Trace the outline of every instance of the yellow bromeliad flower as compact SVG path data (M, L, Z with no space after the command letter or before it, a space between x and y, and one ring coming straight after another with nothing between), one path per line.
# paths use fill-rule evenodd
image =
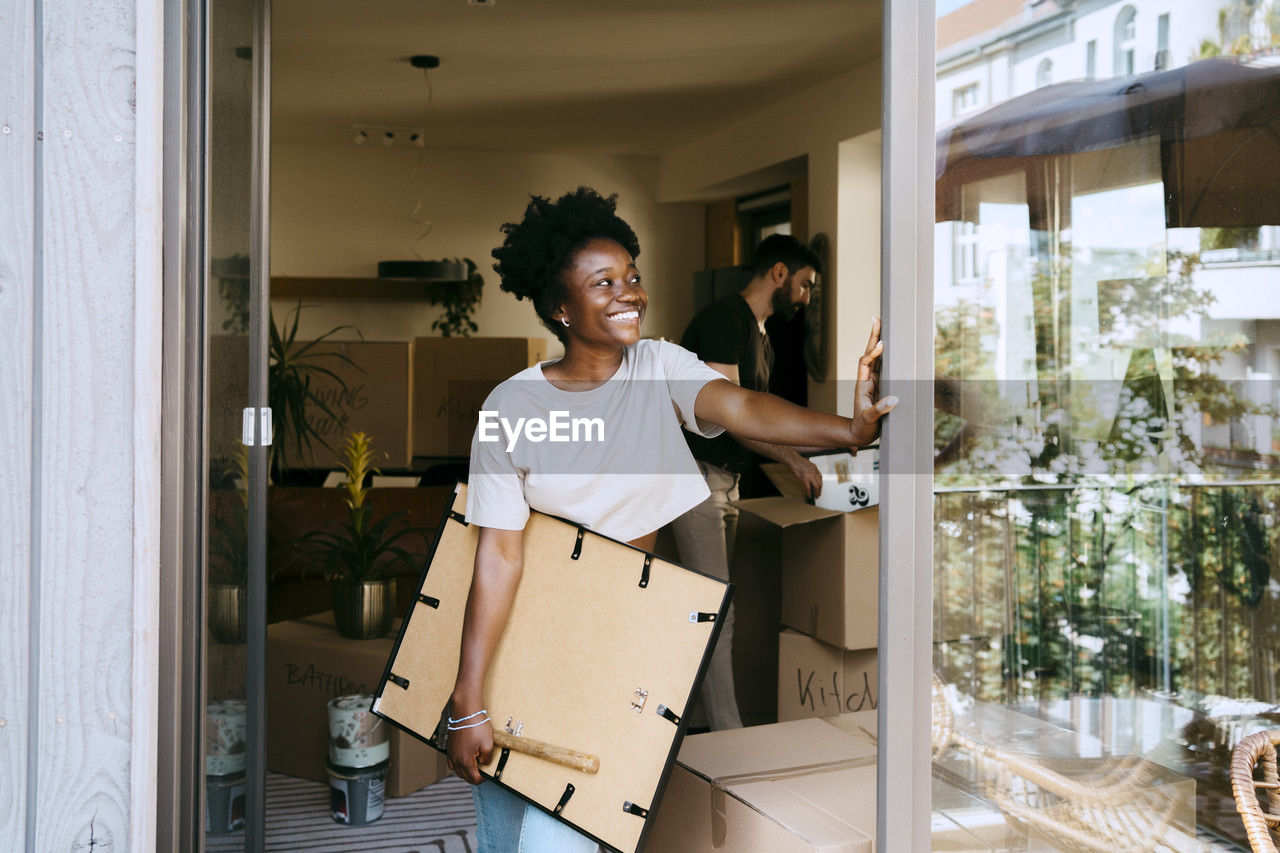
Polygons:
M344 488L347 494L346 502L353 511L362 507L368 490L363 483L370 473L377 474L381 472L372 465L374 457L369 436L363 432L354 432L349 434L344 445L342 467L346 475L346 482Z

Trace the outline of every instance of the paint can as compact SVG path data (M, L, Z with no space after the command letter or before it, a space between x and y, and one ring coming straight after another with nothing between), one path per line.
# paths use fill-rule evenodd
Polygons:
M331 761L326 761L326 768L329 774L331 815L334 821L351 826L362 826L378 820L383 814L385 798L385 786L389 760L369 767L353 768L336 765Z
M361 768L370 767L387 761L390 755L389 726L383 724L383 720L372 712L373 696L364 694L355 694L335 698L327 703L329 724L328 761L335 766L347 768Z
M241 773L221 776L206 775L206 834L210 836L226 835L243 829L245 816L245 774Z
M245 794L246 706L243 701L226 700L209 704L206 710L206 743L205 754L206 776L206 833L212 836L228 834L244 828Z

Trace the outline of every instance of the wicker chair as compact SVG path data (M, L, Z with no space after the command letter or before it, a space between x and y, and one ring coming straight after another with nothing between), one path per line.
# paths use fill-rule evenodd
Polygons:
M1190 800L1159 786L1160 769L1140 757L1113 758L1094 764L1088 772L1066 777L1041 761L983 743L957 730L955 713L948 699L946 686L935 674L932 693L932 749L935 760L952 747L965 751L986 764L989 798L1011 827L1027 835L1035 833L1058 849L1086 853L1113 853L1117 851L1162 851L1187 849L1191 840L1179 823L1179 817L1192 807Z
M1277 747L1280 743L1280 729L1253 733L1243 738L1232 751L1231 779L1234 798L1254 853L1277 853L1277 844L1280 840L1280 780L1277 773ZM1270 810L1265 812L1259 800L1258 789L1265 790ZM1262 769L1262 781L1255 780L1255 766Z

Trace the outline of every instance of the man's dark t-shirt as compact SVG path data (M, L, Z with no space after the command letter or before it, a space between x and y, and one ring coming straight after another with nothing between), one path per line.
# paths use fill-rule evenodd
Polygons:
M715 301L699 312L690 323L681 339L681 345L695 354L703 361L738 365L740 385L750 390L767 391L775 356L767 337L761 334L756 318L747 302L737 293ZM725 433L711 440L686 432L685 436L695 458L740 473L754 460L754 455Z

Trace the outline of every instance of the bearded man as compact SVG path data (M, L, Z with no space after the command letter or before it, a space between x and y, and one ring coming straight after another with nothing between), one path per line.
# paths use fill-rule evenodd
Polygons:
M754 253L751 280L739 293L712 302L692 319L680 344L735 383L754 391L767 391L774 359L764 322L775 313L787 320L809 301L816 275L823 271L820 256L790 235L774 234L762 241ZM727 581L738 521L737 499L740 476L761 456L786 464L803 483L809 496L817 496L823 483L819 470L791 447L732 437L726 433L711 440L686 432L685 437L711 492L710 497L671 523L683 565ZM731 604L704 680L701 696L712 731L742 726L736 699L732 666L733 609Z

